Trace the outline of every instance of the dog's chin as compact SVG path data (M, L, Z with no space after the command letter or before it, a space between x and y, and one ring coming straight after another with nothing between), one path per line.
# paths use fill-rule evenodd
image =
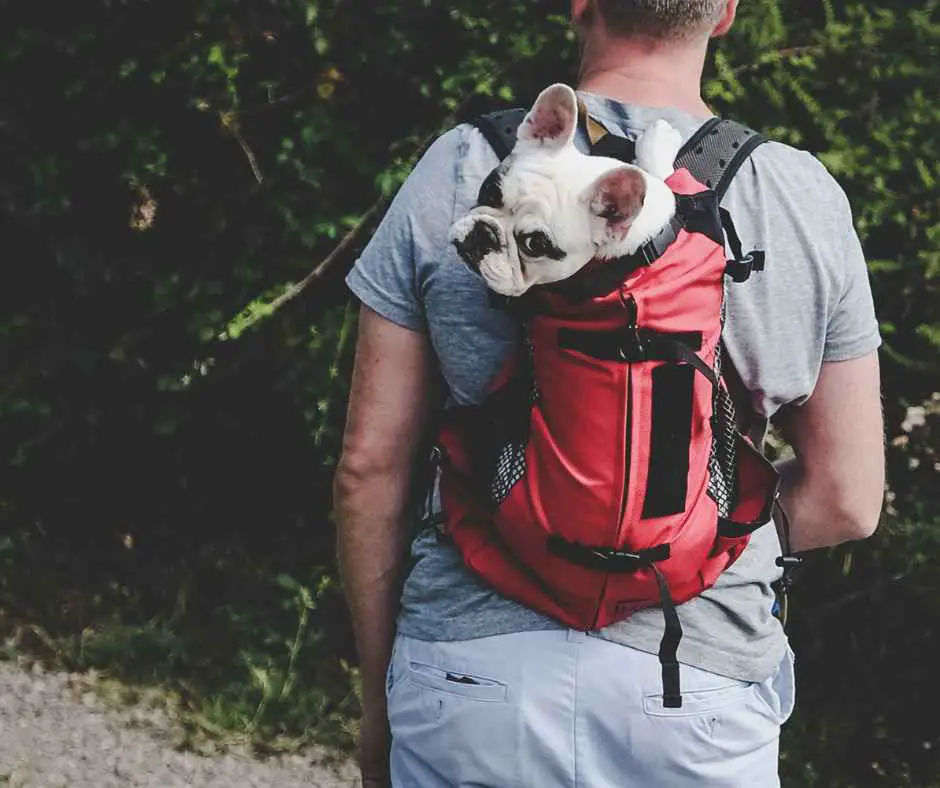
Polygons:
M526 282L519 271L512 267L503 255L492 254L484 258L479 267L479 274L483 279L489 289L500 295L511 297L518 297L524 294L530 287L530 283Z
M502 283L487 281L487 286L494 292L499 295L515 298L522 296L529 288L527 285L520 288L512 287L507 287Z
M483 260L478 273L484 280L489 288L500 295L517 298L537 286L554 284L568 279L580 270L584 264L575 266L570 264L563 266L558 265L552 266L549 261L542 261L537 267L537 276L526 276L504 256L492 254Z

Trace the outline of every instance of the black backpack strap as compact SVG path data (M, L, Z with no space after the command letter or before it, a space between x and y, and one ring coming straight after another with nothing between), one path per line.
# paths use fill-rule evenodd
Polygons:
M468 122L480 130L500 160L507 157L517 142L517 130L528 112L527 108L511 108L476 116ZM579 99L578 104L578 120L582 130L587 134L593 148L598 141L609 142L608 138L614 139L606 127L589 114L585 105ZM623 151L618 148L615 157L623 158ZM633 161L632 152L628 159L623 160ZM605 152L599 155L611 155Z
M675 162L677 168L684 167L700 182L714 191L719 205L734 176L750 155L761 144L768 141L767 137L735 121L712 117L702 125L680 150Z
M516 142L517 130L528 110L522 108L512 108L476 116L469 121L472 125L479 129L497 155L500 161L509 155Z
M769 140L766 136L733 120L717 118L711 118L702 125L680 150L675 162L677 167L685 167L698 180L714 191L719 204L738 170L757 146ZM516 142L517 129L528 111L524 108L511 108L476 116L468 122L478 128L501 160L510 153ZM617 151L617 158L626 158L621 151ZM599 154L610 155L608 151L594 151Z

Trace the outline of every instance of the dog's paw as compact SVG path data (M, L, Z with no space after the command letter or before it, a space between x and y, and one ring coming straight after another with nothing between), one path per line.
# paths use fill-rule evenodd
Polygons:
M636 158L637 166L646 171L654 177L665 180L674 172L675 166L674 162L682 145L682 136L676 129L665 120L659 119L650 125L636 141Z

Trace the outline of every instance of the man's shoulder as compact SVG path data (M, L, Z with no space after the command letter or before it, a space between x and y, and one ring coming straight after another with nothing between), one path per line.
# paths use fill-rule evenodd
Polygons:
M771 138L759 146L751 153L746 166L743 166L731 185L746 184L751 180L770 187L776 185L786 189L793 195L795 187L799 187L805 197L823 197L843 194L843 189L818 157L811 152Z
M480 181L499 163L498 157L480 131L467 121L455 125L437 135L420 156L405 180L397 199L407 204L414 214L421 216L447 208L460 206L466 199L466 192L470 189L474 198ZM443 199L429 199L432 195Z
M761 236L769 232L795 242L809 234L820 245L840 244L852 228L852 213L847 193L820 159L811 152L779 141L769 140L756 148L732 180L723 203L735 217L736 224L753 227L754 235Z

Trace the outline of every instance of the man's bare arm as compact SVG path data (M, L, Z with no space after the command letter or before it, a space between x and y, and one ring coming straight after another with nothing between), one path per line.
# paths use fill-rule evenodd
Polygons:
M430 398L430 352L427 337L388 321L366 307L361 308L359 330L342 453L334 480L334 506L338 529L337 544L340 572L350 612L360 660L364 709L375 729L385 723L384 676L391 650L409 528L405 518L415 454L425 428ZM381 758L379 753L365 753L366 758Z
M814 392L803 405L792 409L782 422L783 434L795 451L795 458L779 464L783 478L781 502L789 518L791 549L798 552L867 538L876 530L883 504L885 475L884 432L877 353L873 352L855 360L824 363Z

